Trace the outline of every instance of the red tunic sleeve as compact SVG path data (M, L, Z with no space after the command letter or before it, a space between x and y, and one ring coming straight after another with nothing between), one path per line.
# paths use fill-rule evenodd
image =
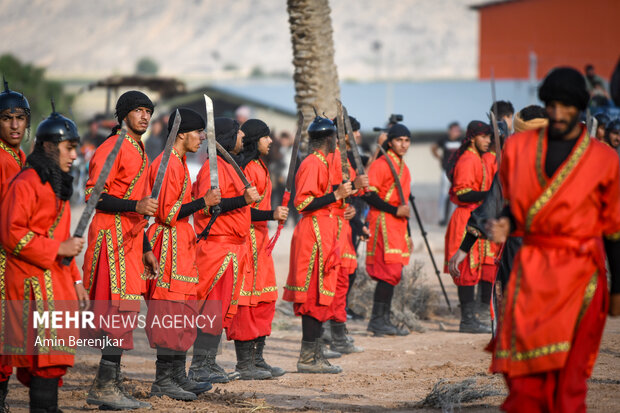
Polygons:
M50 238L45 234L34 232L29 225L29 221L35 214L35 209L43 206L37 202L36 190L26 179L16 179L8 189L3 199L1 208L4 212L2 216L2 225L0 230L1 242L5 249L29 263L45 269L51 267L57 256L58 250L61 242ZM55 208L57 205L47 205L48 208Z
M330 182L328 178L328 166L326 158L321 154L311 154L301 164L295 178L296 192L294 203L297 210L301 211L316 198L326 195L329 191Z
M170 158L159 195L158 200L158 208L156 214L157 220L165 225L172 226L176 225L178 215L185 194L188 189L189 182L186 178L185 169L177 154L173 152ZM151 164L149 171L149 192L153 186L161 160L162 154Z

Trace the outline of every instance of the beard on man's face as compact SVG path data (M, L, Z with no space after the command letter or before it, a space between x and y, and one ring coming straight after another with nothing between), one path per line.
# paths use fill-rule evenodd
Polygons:
M579 121L579 115L577 115L571 119L567 121L563 120L559 121L556 121L550 118L549 121L549 138L554 139L562 139L571 132Z

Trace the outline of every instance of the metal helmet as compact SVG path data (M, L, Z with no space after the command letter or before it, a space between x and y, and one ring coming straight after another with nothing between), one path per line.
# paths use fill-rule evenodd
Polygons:
M606 114L605 113L601 113L594 115L594 117L597 120L599 128L601 126L605 127L610 121L610 117Z
M36 132L36 142L53 142L58 143L64 141L79 141L80 138L76 124L70 119L56 112L52 101L52 112L49 117L42 121L38 126Z
M314 140L318 139L322 139L330 136L336 133L336 127L330 119L317 116L309 126L307 131L310 139Z
M30 107L28 101L25 96L21 93L14 91L10 90L8 86L8 82L4 79L4 90L0 94L0 112L9 109L13 113L15 109L20 108L24 110L30 119Z
M620 132L620 119L617 119L610 122L606 125L606 135L609 135L609 133L613 132L617 133Z

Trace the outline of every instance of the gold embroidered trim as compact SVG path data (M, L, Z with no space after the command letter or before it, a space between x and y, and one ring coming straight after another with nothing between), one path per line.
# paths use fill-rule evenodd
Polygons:
M18 242L13 251L13 255L18 256L23 248L33 239L35 235L33 231L28 231L26 235Z
M63 202L60 210L55 220L52 225L48 231L48 236L53 239L53 236L56 229L64 213L66 202L67 201Z
M140 145L132 138L128 135L126 135L126 139L130 141L130 142L138 151L142 159L142 164L140 169L138 173L134 178L128 187L127 191L123 197L123 199L129 199L133 190L135 185L140 178L147 165L147 159L145 154Z
M171 223L181 206L187 189L188 187L188 177L187 172L184 177L184 181L180 197L178 201L174 204L169 213L165 221L166 226L167 225L171 225Z
M110 232L105 230L100 230L98 233L96 242L94 250L92 263L91 267L89 281L89 285L88 292L92 288L94 279L94 274L96 269L100 254L104 235Z
M575 331L579 327L580 323L592 300L596 291L598 283L598 270L596 270L592 276L585 290L582 305L578 314L577 321L575 328Z
M0 353L2 350L2 344L5 343L6 309L6 291L5 280L6 258L6 253L2 246L0 246L0 323L1 321L0 330Z
M308 290L310 282L311 276L313 270L317 252L317 243L313 244L313 245L308 267L306 275L306 279L304 285L305 286L294 286L286 284L284 288L291 291L304 292Z
M23 166L21 159L12 149L1 140L0 141L0 148L4 150L12 156L15 161L16 161L20 168L24 167Z
M312 202L315 198L314 196L309 196L301 203L297 206L296 207L296 208L298 212L303 210L306 206Z
M545 188L547 184L547 180L545 172L543 170L542 157L543 159L543 151L544 135L546 128L541 128L538 137L536 154L535 165L537 176L541 188Z
M456 195L459 196L472 191L472 188L465 188L463 189L462 189L456 192Z
M209 288L207 295L208 295L220 279L228 267L232 260L233 269L233 273L234 277L233 282L232 296L234 297L234 294L236 285L238 269L238 263L236 253L230 252L226 255L222 264L215 277L213 282Z
M618 231L618 232L603 236L608 240L613 241L617 241L620 240L620 231Z
M590 137L586 134L585 136L573 152L552 181L543 191L543 192L530 208L527 214L525 228L526 232L529 232L534 218L540 211L551 199L577 165L585 152L590 142Z
M314 151L313 154L314 155L322 161L325 166L329 168L328 163L326 159L323 155L323 154L317 151Z

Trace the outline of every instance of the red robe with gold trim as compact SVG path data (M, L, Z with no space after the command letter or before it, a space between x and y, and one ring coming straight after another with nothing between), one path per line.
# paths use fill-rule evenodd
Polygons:
M181 157L173 147L162 184L158 199L159 203L154 222L146 232L154 254L159 262L159 274L157 280L147 280L147 290L145 297L149 302L148 320L154 315L160 318L166 314L176 314L190 317L195 314L196 292L198 281L198 273L195 261L196 253L196 236L193 228L189 222L189 216L178 219L178 214L182 205L192 201L190 176L187 168L185 156ZM158 327L156 323L147 322L146 331L152 348L160 347L180 351L186 351L193 344L197 329L189 327L170 328ZM155 181L162 157L162 152L149 167L148 180L150 193Z
M144 229L147 223L143 216L135 212L112 213L96 210L90 225L88 235L88 244L85 254L83 268L85 286L89 291L91 300L110 300L116 309L108 309L104 311L138 311L142 294L145 290L145 281L143 277L144 267L142 259L143 251ZM142 143L126 135L113 166L106 180L104 192L119 199L139 200L147 196L147 168L148 160ZM89 178L86 185L86 199L88 200L106 159L116 142L118 135L114 135L99 146L89 164ZM131 333L132 328L124 329L111 329L104 333L111 337L121 339L125 349L134 348Z
M463 153L455 165L454 174L450 195L451 201L458 206L451 217L446 231L445 242L445 253L444 272L449 274L448 261L458 250L466 233L466 226L472 211L478 207L482 202L462 202L456 197L471 191L486 191L490 189L494 173L496 169L492 167L493 163L490 157L482 158L472 144ZM482 264L494 264L494 253L489 240L478 239L472 247L466 258L461 265L461 276L453 279L456 285L465 286L476 285L482 276Z
M267 255L266 247L269 242L269 237L267 221L256 221L251 224L249 232L249 242L250 248L248 264L249 269L240 293L238 311L227 331L227 339L246 341L271 334L271 325L275 311L275 304L278 296L273 258ZM267 167L261 159L254 159L245 166L244 173L248 180L254 184L260 196L260 201L250 204L251 208L263 211L272 211L271 200L272 186L269 172Z
M334 313L333 320L337 322L347 322L346 305L346 300L349 287L349 275L353 273L357 267L357 258L352 239L352 232L349 220L344 219L344 215L347 205L342 199L330 205L332 213L336 218L338 227L336 238L340 248L340 252L341 265L338 277L335 296L332 305ZM327 158L331 167L330 178L332 181L332 187L336 187L342 183L343 179L342 166L342 162L339 148L336 148L335 152L328 154ZM356 173L347 159L347 165L350 183L354 181L356 177ZM362 191L358 191L352 196L357 196L361 195Z
M546 176L544 168L547 147L546 128L516 134L506 141L500 173L504 196L516 221L516 230L524 235L523 245L515 258L510 278L504 297L505 307L501 313L491 369L512 378L571 367L569 360L576 340L585 329L592 340L591 346L579 350L584 365L579 374L583 381L583 386L593 367L606 317L608 295L605 274L605 255L602 243L603 236L615 239L620 238L620 181L618 156L613 150L588 136L584 128L570 155L550 179ZM602 298L596 308L592 308L593 298L602 292ZM580 323L590 311L595 316L586 323Z
M250 210L248 205L240 208L220 214L215 221L206 240L197 242L196 263L198 268L199 280L197 291L197 300L222 300L222 326L227 328L236 313L241 289L248 269L248 254L249 250L248 239L251 220ZM219 184L222 198L232 198L244 195L245 188L241 180L231 165L226 162L223 158L218 156L218 170ZM211 187L210 181L209 164L207 159L200 170L192 189L192 197L197 198L204 196ZM194 214L194 225L196 234L200 234L208 224L211 216L207 208Z
M68 267L61 264L62 258L57 255L60 244L70 237L70 206L68 201L62 201L57 198L49 182L43 185L35 169L29 168L18 175L8 186L0 204L0 243L8 253L4 264L8 275L0 287L0 299L2 323L0 331L1 353L0 364L25 368L29 373L50 377L60 377L74 361L75 347L69 346L69 336L79 337L79 331L72 329L33 329L32 319L24 318L24 302L32 301L35 308L43 308L49 311L79 311L74 282L82 279L74 259ZM24 381L23 376L18 373L19 380ZM51 373L40 373L49 368Z
M284 289L283 299L294 303L296 315L309 315L320 321L326 321L333 316L330 306L334 298L340 265L340 248L336 241L337 221L331 212L331 205L309 212L302 211L313 199L332 193L332 180L330 180L330 167L326 157L321 151L315 151L303 160L295 177L296 191L294 206L302 213L302 217L295 228L291 244L290 263L287 283Z
M407 229L408 219L398 217L371 207L368 216L370 236L367 242L368 246L366 264L368 273L372 278L384 281L392 285L400 283L402 268L409 263L411 241ZM394 177L385 158L381 156L372 163L368 171L369 183L369 190L376 192L382 200L394 206L403 204L396 188ZM411 187L411 178L409 170L404 161L389 148L387 153L398 174L405 199L404 203L408 203Z
M0 194L3 194L3 185L7 185L10 181L22 168L25 165L26 159L25 153L20 149L16 151L0 138Z
M4 194L4 189L9 184L11 179L21 170L26 161L26 157L24 153L21 149L17 152L0 138L0 195ZM0 289L4 284L4 270L6 259L6 255L4 250L0 244ZM0 381L3 381L9 377L12 373L12 366L0 366Z

